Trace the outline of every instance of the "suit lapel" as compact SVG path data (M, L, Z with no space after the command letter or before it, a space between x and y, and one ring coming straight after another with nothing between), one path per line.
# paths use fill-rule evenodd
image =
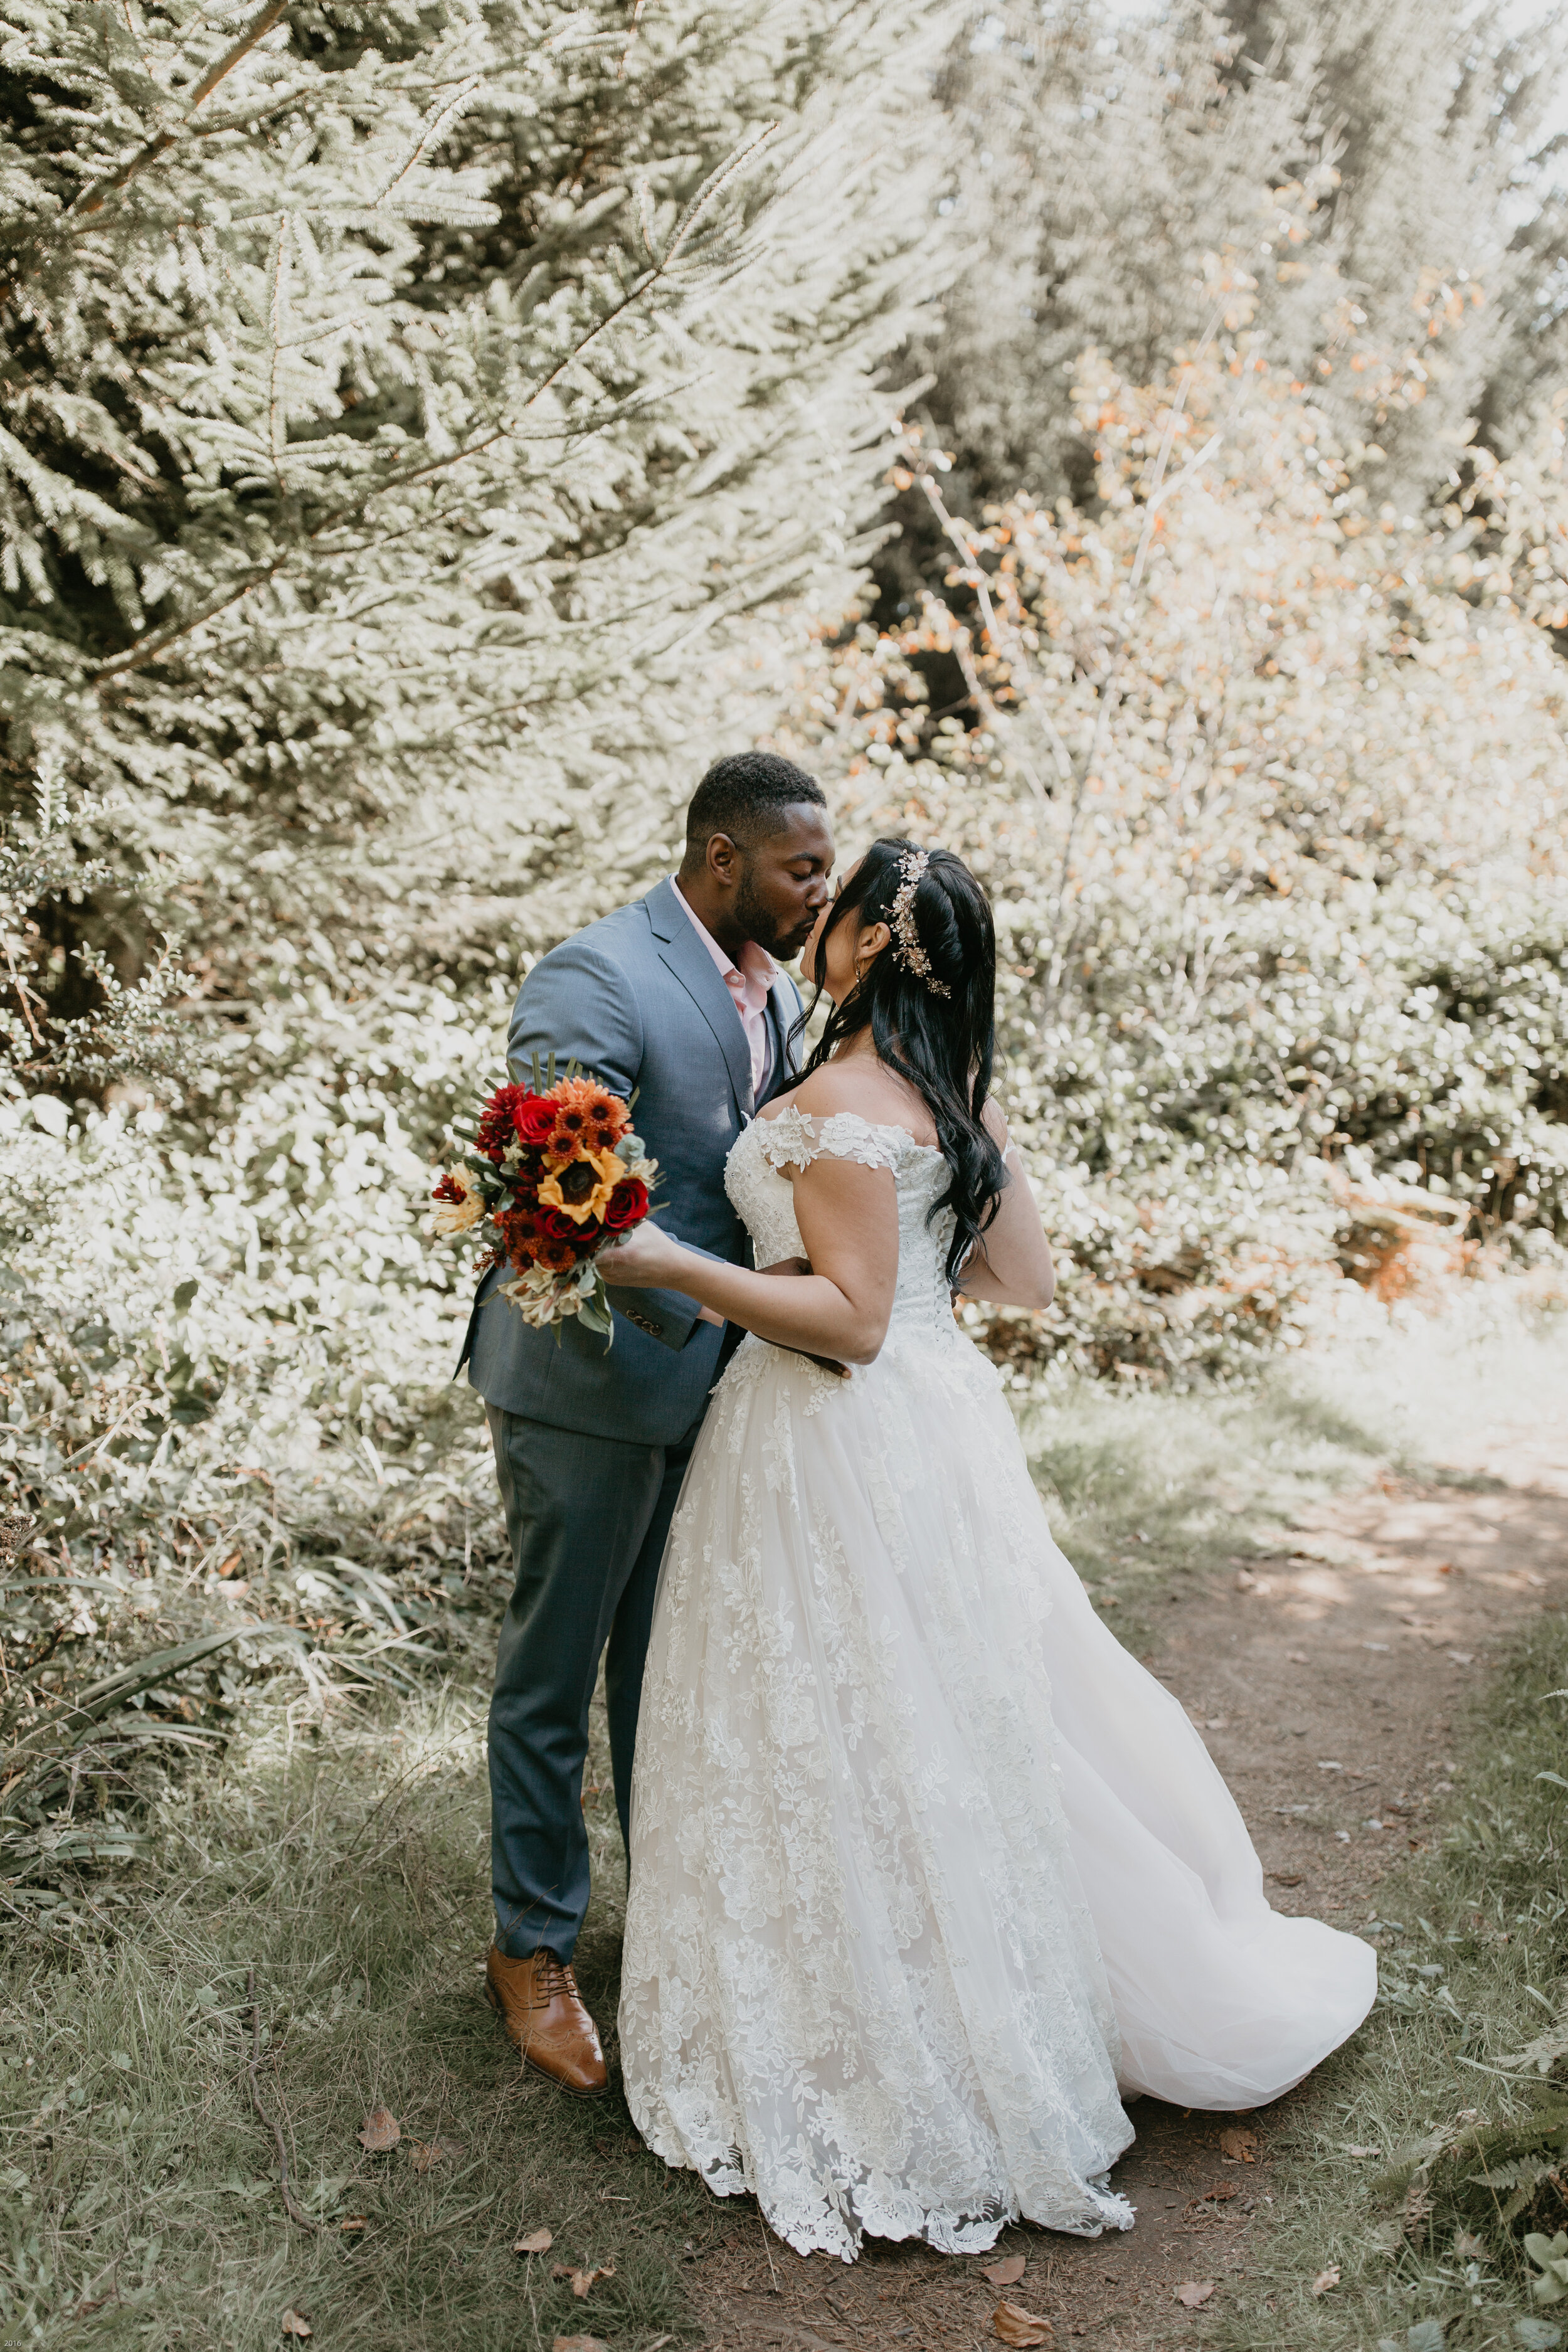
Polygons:
M753 1110L750 1046L731 994L717 967L668 879L658 886L643 902L658 945L660 959L685 988L710 1027L723 1057L739 1111L747 1118Z
M773 1060L767 1089L767 1100L792 1086L799 1071L798 1049L792 1055L789 1036L799 1013L799 997L791 981L781 971L776 977L770 995L767 1013L773 1041Z

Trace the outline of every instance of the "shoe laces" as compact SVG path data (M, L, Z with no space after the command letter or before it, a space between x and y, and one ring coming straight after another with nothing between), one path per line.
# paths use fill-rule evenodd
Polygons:
M547 1948L542 1948L537 1955L536 1994L542 2005L564 1995L578 1998L574 1969Z

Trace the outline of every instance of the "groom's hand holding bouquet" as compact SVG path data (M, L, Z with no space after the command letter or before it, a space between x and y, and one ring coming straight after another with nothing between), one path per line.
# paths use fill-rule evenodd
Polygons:
M489 1264L509 1264L514 1274L499 1289L534 1328L559 1327L571 1317L613 1341L613 1319L598 1256L647 1217L658 1166L631 1128L631 1106L573 1063L557 1081L552 1055L543 1078L535 1056L532 1085L503 1084L489 1097L473 1129L454 1122L454 1132L472 1144L453 1170L442 1175L433 1191L435 1235L452 1236L488 1226Z

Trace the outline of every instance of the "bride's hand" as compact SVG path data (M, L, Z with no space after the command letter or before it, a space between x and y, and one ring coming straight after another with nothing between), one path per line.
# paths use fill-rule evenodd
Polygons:
M597 1255L595 1262L607 1286L650 1288L679 1286L676 1274L684 1255L679 1243L659 1228L651 1216L646 1218Z

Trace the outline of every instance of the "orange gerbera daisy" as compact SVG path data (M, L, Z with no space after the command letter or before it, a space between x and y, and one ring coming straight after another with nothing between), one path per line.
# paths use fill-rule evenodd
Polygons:
M613 1151L584 1152L552 1171L539 1187L538 1198L541 1204L554 1207L579 1224L601 1218L614 1191L626 1174L625 1165Z
M578 1148L592 1152L609 1150L627 1124L629 1114L626 1104L595 1081L579 1078L563 1080L552 1089L550 1098L557 1104L556 1120L545 1150L553 1160L566 1160Z

